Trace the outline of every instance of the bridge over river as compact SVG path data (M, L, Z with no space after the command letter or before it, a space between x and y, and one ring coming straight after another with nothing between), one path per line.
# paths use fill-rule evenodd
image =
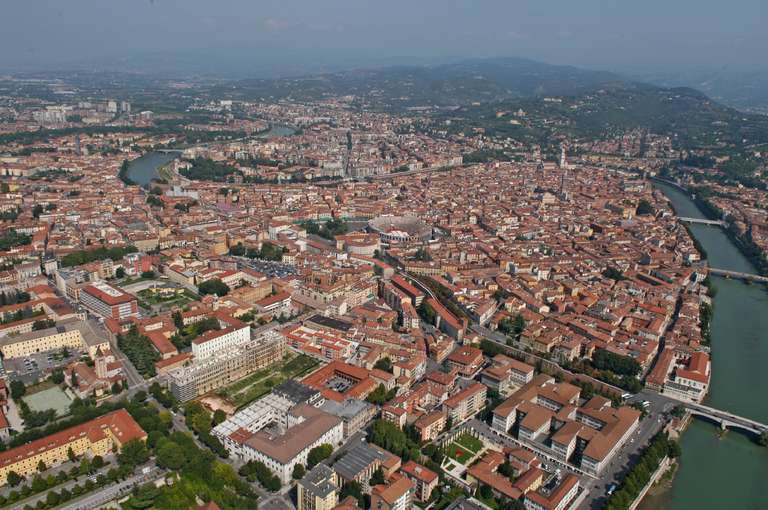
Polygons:
M684 402L683 404L693 415L700 416L718 423L723 430L727 428L738 428L756 435L768 432L768 425L758 422L754 420L736 415L732 413L699 404Z
M709 273L715 275L722 276L728 278L734 278L744 280L757 282L762 283L768 283L768 277L763 276L751 273L733 271L715 268L709 268Z
M715 423L719 425L721 429L738 429L744 432L757 436L768 431L768 425L755 420L738 415L734 413L697 403L676 398L669 395L650 391L646 389L643 391L645 398L654 399L658 399L667 403L681 406L685 408L693 415Z
M714 220L698 218L686 217L678 217L678 220L685 223L697 224L710 225L716 226L725 227L726 225L725 221L721 220Z

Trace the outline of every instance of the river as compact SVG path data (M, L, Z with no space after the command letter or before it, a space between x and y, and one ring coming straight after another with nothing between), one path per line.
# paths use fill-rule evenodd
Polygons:
M141 186L147 186L152 179L159 178L159 168L166 164L170 161L178 157L178 153L151 152L129 162L127 175L129 179Z
M647 497L640 506L640 510L668 510L711 509L768 510L768 448L759 447L752 440L740 433L731 431L720 439L717 426L695 419L681 438L682 458L671 489L661 494ZM713 281L718 291L714 299L714 315L712 323L712 380L706 404L764 422L768 422L768 295L763 285L749 284L714 276ZM757 272L719 226L691 225L691 231L706 251L710 265L717 268L746 272ZM669 185L657 183L657 187L669 198L680 216L704 218L704 214L686 194Z
M147 186L152 179L159 178L159 168L178 157L179 153L151 152L129 162L129 167L127 175L131 180L141 186ZM283 136L289 136L295 133L295 129L289 126L274 126L268 131L255 136L258 138L271 138Z

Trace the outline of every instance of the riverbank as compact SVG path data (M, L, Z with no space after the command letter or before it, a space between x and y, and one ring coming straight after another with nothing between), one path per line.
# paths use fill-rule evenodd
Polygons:
M726 222L727 226L722 228L729 239L739 250L744 257L748 259L755 269L755 273L764 276L768 275L768 256L748 238L748 233L742 234L736 231L732 223ZM706 199L693 192L689 189L675 182L653 177L653 182L672 187L679 192L685 194L689 200L693 202L699 212L705 219L716 220L723 220L723 213L717 207ZM707 258L707 251L692 233L690 226L685 225L694 242L695 246L703 258ZM679 216L688 216L677 211L673 202L671 201L673 211Z
M670 510L738 508L768 508L768 493L763 488L768 475L768 449L759 446L750 438L734 431L721 436L717 427L702 420L691 420L680 439L682 454L675 472L669 483L649 492L639 507L643 510ZM761 390L768 387L768 371L763 370L768 360L768 343L764 333L768 328L768 295L763 285L748 285L738 280L712 276L718 291L713 299L714 305L711 323L712 375L706 404L761 421L768 421L768 399L763 398ZM689 225L689 232L705 248L711 266L741 272L755 272L755 268L728 236L724 229L701 225ZM703 219L704 214L687 194L676 187L657 182L657 187L668 197L678 215Z
M129 180L139 186L148 187L152 180L161 178L160 169L178 157L177 153L150 152L128 162L125 174Z

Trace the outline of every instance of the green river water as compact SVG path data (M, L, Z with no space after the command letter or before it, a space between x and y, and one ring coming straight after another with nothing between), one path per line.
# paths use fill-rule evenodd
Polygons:
M717 426L695 419L681 439L682 457L671 489L661 494L647 497L640 506L640 510L725 510L768 510L768 449L757 446L751 439L740 433L731 431L720 438ZM765 286L715 277L714 282L717 289L712 326L712 375L710 391L706 404L768 423L768 293ZM744 272L756 272L754 268L719 227L692 225L691 231L707 252L709 264L713 267ZM669 185L657 183L657 187L669 197L679 216L704 218L703 214L686 194Z

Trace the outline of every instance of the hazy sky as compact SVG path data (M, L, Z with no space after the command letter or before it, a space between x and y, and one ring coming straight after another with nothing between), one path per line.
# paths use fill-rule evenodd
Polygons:
M768 33L768 0L313 0L1 0L0 67L65 67L67 63L98 58L119 58L153 54L199 55L202 60L228 56L227 62L252 62L378 60L394 57L458 57L517 56L558 63L613 70L704 66L767 67Z

